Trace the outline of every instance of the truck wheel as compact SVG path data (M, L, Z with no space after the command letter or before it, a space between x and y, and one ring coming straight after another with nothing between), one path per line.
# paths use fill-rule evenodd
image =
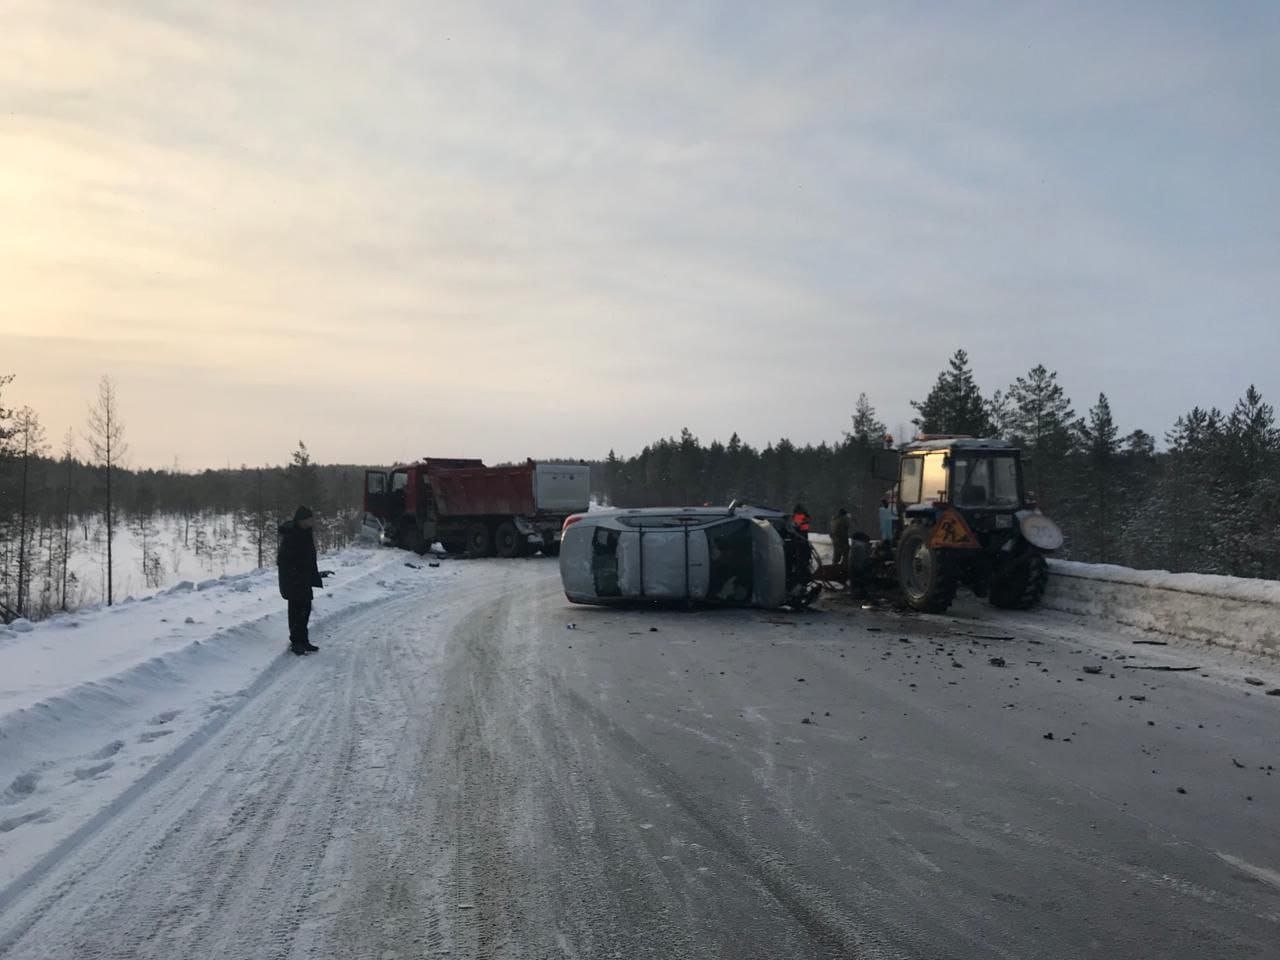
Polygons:
M1027 555L1019 559L992 581L989 598L992 605L1003 609L1026 610L1038 605L1047 587L1048 569L1046 559L1038 552L1030 551Z
M428 547L416 522L406 519L401 525L397 539L400 546L421 556L427 552Z
M897 548L898 579L905 601L909 607L920 612L937 613L945 612L954 599L958 584L956 572L945 551L931 549L928 544L930 529L922 526L912 526L903 532Z
M492 544L488 528L484 523L477 522L470 525L467 530L466 539L466 551L472 557L486 557L491 555Z
M511 521L504 521L496 528L494 540L498 556L509 559L519 556L522 551L523 542L521 536Z
M559 556L561 543L557 541L546 542L545 540L541 549L544 556L553 558Z

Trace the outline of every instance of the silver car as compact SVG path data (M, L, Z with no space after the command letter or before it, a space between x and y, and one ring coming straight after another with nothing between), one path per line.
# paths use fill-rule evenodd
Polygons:
M654 508L600 511L568 517L562 533L560 571L567 598L574 603L605 604L678 601L771 608L787 603L787 563L782 534L787 518L777 511L734 506L715 508Z

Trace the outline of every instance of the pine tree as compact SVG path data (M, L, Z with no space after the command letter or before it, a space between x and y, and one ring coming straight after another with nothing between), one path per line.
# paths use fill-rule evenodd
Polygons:
M1118 433L1106 394L1100 394L1097 404L1089 410L1088 420L1077 420L1077 430L1086 459L1087 490L1086 499L1095 556L1098 562L1109 562L1115 531L1111 530L1111 487L1114 477L1116 456L1119 448Z
M924 401L911 401L918 414L912 422L922 434L956 434L982 437L990 435L993 429L989 418L988 407L973 377L966 351L959 348L949 361L948 368L939 374L934 386Z
M1063 464L1072 447L1072 425L1075 415L1069 399L1057 381L1057 374L1038 364L1025 377L1018 377L1008 390L1004 434L1029 452L1029 478L1040 503L1049 510L1055 505L1053 481L1061 473Z
M305 443L300 440L297 449L293 452L290 463L286 469L286 480L292 504L314 506L318 503L319 489L318 472Z
M866 448L879 448L888 429L879 419L874 408L864 391L858 395L852 417L852 429L846 435L846 441L854 442Z

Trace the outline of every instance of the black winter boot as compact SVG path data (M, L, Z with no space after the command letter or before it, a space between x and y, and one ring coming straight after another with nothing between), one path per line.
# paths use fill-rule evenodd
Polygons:
M308 640L304 642L303 647L304 650L309 653L312 652L316 652L320 649Z

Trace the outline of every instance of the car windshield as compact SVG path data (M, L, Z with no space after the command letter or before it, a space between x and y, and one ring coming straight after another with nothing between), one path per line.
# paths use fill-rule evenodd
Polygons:
M1017 459L1012 456L964 456L954 455L952 461L954 499L957 506L974 508L989 507L1015 507L1020 504Z

